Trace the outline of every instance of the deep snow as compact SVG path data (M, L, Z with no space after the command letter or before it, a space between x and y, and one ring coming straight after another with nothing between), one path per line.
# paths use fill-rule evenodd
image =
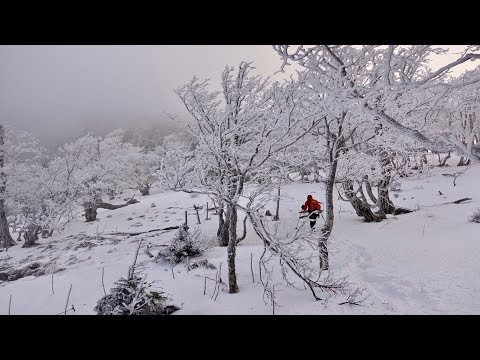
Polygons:
M419 210L412 213L389 218L381 223L364 223L353 211L349 203L336 200L335 207L336 222L329 246L331 271L337 276L347 275L352 286L362 288L368 297L361 306L338 305L348 295L337 295L326 301L315 301L309 290L288 288L281 280L275 286L277 306L274 314L480 314L480 271L478 266L480 259L480 224L469 223L468 218L480 205L480 165L473 165L457 179L457 185L453 187L453 178L440 175L466 169L463 167L434 168L420 179L401 179L401 191L391 193L396 205ZM72 288L69 304L73 304L76 310L67 314L94 314L93 308L103 295L102 272L104 267L104 282L107 293L117 279L126 276L139 240L144 238L138 261L148 275L147 280L158 280L158 286L172 298L171 302L182 308L177 314L272 314L272 306L264 297L263 287L258 280L258 260L264 247L249 225L247 239L239 245L237 251L237 274L240 291L237 295L228 294L226 287L222 288L215 302L211 297L215 283L207 281L207 294L203 296L205 276L215 278L216 270L197 269L187 272L184 265L175 266L173 279L171 269L166 265L154 263L143 251L149 242L152 246L151 252L155 255L159 245L168 244L175 231L146 234L134 237L105 235L112 232L133 232L178 225L183 221L185 209L189 211L189 225L197 226L193 204L205 205L209 198L181 193L159 191L150 196L138 197L140 203L112 211L100 209L98 221L86 224L83 218L69 224L65 231L48 239L40 239L36 248L24 249L19 245L0 253L0 268L20 268L34 261L43 263L55 261L55 267L66 269L53 275L54 294L52 291L52 276L28 277L10 282L0 282L0 314L7 314L11 295L11 314L52 314L63 313L70 284ZM323 202L323 185L314 183L302 184L297 183L283 186L279 228L288 229L295 227L300 206L308 193ZM198 259L205 258L217 266L222 262L222 280L227 282L226 248L214 247ZM210 213L211 220L205 220L205 212L201 210L201 228L210 238L215 238L217 217ZM82 232L92 236L99 235L107 238L86 243L76 237ZM460 204L441 204L470 196L473 201ZM252 255L255 283L252 282L250 263ZM268 208L274 213L274 202ZM94 247L82 247L75 249L79 245L89 245ZM455 164L456 159L451 158L450 164ZM320 217L318 226L324 221Z

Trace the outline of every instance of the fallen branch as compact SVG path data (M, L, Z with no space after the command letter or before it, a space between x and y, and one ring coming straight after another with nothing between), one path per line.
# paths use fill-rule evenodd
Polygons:
M439 204L427 205L421 207L422 208L427 208L440 206L452 204L459 204L468 201L472 200L472 198L464 198L451 202L447 202ZM419 208L420 210L420 206Z
M400 215L410 213L415 211L416 210L412 210L400 207L396 207L393 213L393 215Z
M125 207L129 205L139 203L139 201L135 199L131 198L133 199L128 200L126 203L117 205L112 204L103 202L100 202L96 204L98 208L108 209L109 210L113 210Z
M463 198L458 200L457 200L450 203L444 203L447 204L459 204L466 201L472 200L472 198Z
M155 229L147 231L142 232L130 233L122 232L118 232L106 234L107 235L111 235L128 236L133 237L131 236L136 236L147 233L162 231L166 231L178 229L181 227L179 226L172 226L174 227L169 227L161 229Z
M468 166L465 170L451 174L444 173L441 175L445 176L454 177L453 184L455 187L456 185L456 181L459 176L465 173L468 169Z
M351 306L355 305L356 306L362 306L362 304L368 297L368 295L364 298L360 300L357 300L357 297L362 294L362 290L361 290L358 288L353 291L353 292L349 294L345 302L339 303L339 305L343 305L347 304Z

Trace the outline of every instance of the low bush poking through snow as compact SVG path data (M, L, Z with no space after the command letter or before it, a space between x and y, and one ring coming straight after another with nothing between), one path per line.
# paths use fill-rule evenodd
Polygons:
M471 222L480 223L480 208L478 209L477 209L469 219Z
M189 232L189 227L184 224L179 229L172 241L170 245L160 250L155 260L157 261L161 260L165 260L173 264L177 264L184 261L189 257L200 255L207 249L211 247L212 245L198 227L193 232Z
M167 297L160 291L151 291L151 283L147 283L144 278L135 276L129 280L122 278L116 282L116 287L112 288L110 293L100 299L94 309L98 315L168 315L179 309L174 306L166 306Z
M135 274L138 255L142 243L142 239L138 244L133 263L129 268L127 279L123 278L116 282L115 287L111 289L110 294L107 294L98 301L94 311L99 315L168 315L180 309L171 305L167 306L166 303L168 299L164 293L160 291L153 291L151 287L153 283L146 283L146 276L140 277Z

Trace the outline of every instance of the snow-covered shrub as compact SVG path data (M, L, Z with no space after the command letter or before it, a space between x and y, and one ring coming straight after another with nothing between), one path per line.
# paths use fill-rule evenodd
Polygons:
M199 228L195 229L193 232L189 232L189 226L183 224L175 235L170 245L160 250L156 258L156 261L161 260L166 260L173 264L177 264L187 259L187 256L190 257L202 254L207 249L212 246Z
M480 208L476 210L469 219L471 222L480 223Z
M130 280L122 278L116 282L116 286L111 289L111 293L101 298L94 309L98 315L167 315L177 310L175 306L165 306L168 299L163 292L151 290L151 283L145 282L145 278L134 276Z

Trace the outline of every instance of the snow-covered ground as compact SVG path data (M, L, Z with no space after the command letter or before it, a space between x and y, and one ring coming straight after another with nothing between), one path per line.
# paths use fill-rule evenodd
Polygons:
M396 205L418 210L411 213L390 218L380 223L364 223L353 211L350 204L337 200L335 204L336 223L330 241L330 269L337 276L348 275L348 281L355 287L363 288L368 297L361 306L339 305L348 295L336 295L328 301L315 301L308 290L291 288L280 282L275 286L277 307L274 314L480 314L480 224L468 222L468 218L480 205L480 165L473 165L457 179L457 185L453 187L453 178L440 175L466 169L453 167L431 169L429 175L419 179L401 179L401 191L391 194ZM144 239L138 261L150 280L158 280L158 286L172 298L171 303L181 307L177 314L272 314L272 305L264 300L264 292L258 278L258 261L264 247L249 225L247 238L237 247L237 273L240 293L232 295L223 287L216 300L211 298L215 283L207 281L206 296L204 292L205 276L215 278L216 270L198 269L187 272L185 265L177 265L172 271L168 266L153 262L143 251L148 244L152 245L151 252L156 255L159 245L168 244L175 231L157 232L131 237L106 235L113 232L133 232L178 225L184 220L184 211L188 209L190 225L197 222L193 204L205 205L208 198L173 192L158 192L146 197L138 197L140 203L112 211L100 209L98 221L87 223L81 218L70 224L65 231L48 239L40 239L37 247L26 249L16 246L0 253L0 272L23 267L35 261L55 264L55 269L64 268L53 275L53 292L51 274L36 277L32 276L9 282L0 282L0 314L7 314L11 295L11 314L63 314L70 284L72 288L69 301L76 309L68 314L94 314L93 308L104 293L102 282L102 269L107 292L120 277L125 277L140 239ZM289 184L282 189L279 229L292 229L297 223L299 208L309 193L324 203L323 185L313 184ZM226 248L214 247L201 256L217 266L222 263L222 279L227 282ZM211 214L211 220L205 220L205 212L201 210L201 229L211 238L215 237L217 221L215 214ZM457 204L443 204L469 196L473 201ZM100 237L96 239L81 240L81 234ZM253 257L254 283L251 272L251 257ZM273 202L268 208L274 212Z

